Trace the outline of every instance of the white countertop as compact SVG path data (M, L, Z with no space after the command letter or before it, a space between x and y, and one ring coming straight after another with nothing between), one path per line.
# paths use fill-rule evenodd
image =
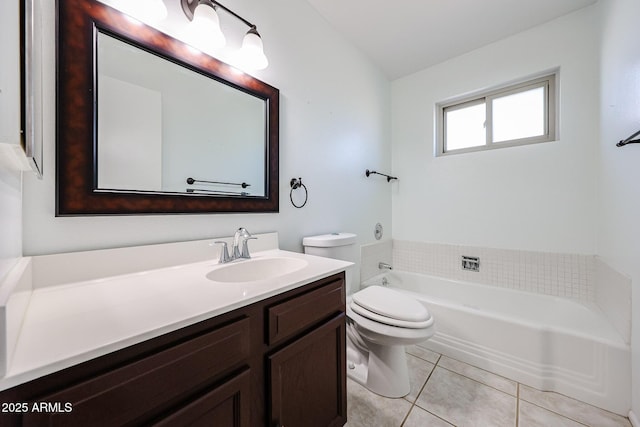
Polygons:
M230 311L312 282L316 280L345 270L353 264L348 262L274 249L253 253L253 259L276 257L300 258L309 261L305 268L271 279L250 282L228 283L214 282L206 278L207 273L222 266L215 261L204 261L85 281L33 289L4 379L0 379L0 391L28 381ZM233 263L248 262L241 260Z

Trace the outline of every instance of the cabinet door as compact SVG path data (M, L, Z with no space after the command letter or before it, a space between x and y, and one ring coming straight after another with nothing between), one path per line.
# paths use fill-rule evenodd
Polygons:
M152 425L156 427L179 427L183 426L198 427L208 427L212 426L227 427L250 427L250 373L248 369L230 380L208 392L161 421Z
M294 427L298 426L313 427L342 426L346 421L346 391L345 314L340 314L318 328L268 357L270 380L270 426Z

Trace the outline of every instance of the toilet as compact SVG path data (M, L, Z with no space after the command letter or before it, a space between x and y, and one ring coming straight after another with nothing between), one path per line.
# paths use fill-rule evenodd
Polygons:
M405 350L405 346L419 343L431 337L434 332L434 320L426 308L417 300L401 292L382 286L371 286L361 289L353 281L351 272L347 271L346 285L347 295L346 307L347 315L347 375L370 390L385 397L400 398L411 392ZM303 245L306 254L339 259L353 262L357 261L356 244L356 235L349 233L333 233L303 238Z

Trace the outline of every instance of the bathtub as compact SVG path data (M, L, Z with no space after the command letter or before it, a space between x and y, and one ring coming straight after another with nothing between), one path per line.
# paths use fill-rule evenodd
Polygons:
M426 306L435 319L436 334L419 346L426 348L541 390L554 391L621 415L626 416L630 408L630 347L595 304L583 303L563 298L453 280L395 270L364 281L363 286L387 284L390 288L395 288L416 298Z

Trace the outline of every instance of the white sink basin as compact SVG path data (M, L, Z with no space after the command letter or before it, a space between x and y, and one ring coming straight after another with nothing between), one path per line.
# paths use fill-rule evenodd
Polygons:
M246 282L271 279L297 271L307 266L309 262L301 259L285 257L274 257L270 258L261 258L248 260L230 264L224 265L209 272L206 276L208 279L217 282Z

